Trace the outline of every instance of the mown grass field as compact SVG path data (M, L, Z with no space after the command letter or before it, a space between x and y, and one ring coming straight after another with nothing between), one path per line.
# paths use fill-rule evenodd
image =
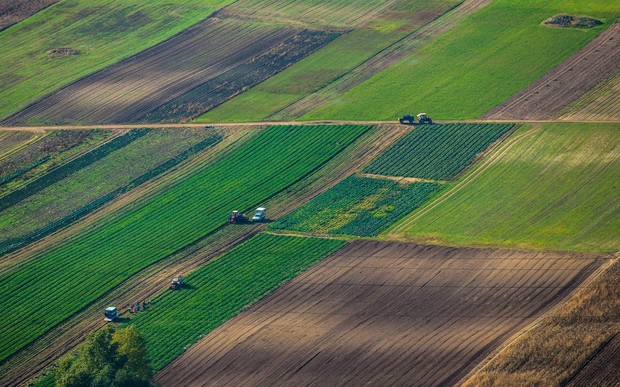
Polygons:
M620 16L620 4L603 0L580 2L564 0L539 0L524 2L517 2L510 0L496 0L491 4L469 17L456 28L447 32L393 66L385 70L326 105L304 115L302 119L392 119L407 112L427 111L436 118L449 119L463 119L479 117L541 76L596 36ZM539 25L543 20L560 13L587 15L604 20L604 26L586 30L552 28Z
M0 359L5 359L31 341L145 267L173 253L225 225L230 210L249 210L303 178L336 155L368 130L370 126L329 126L275 126L264 130L250 141L237 148L235 152L204 169L196 170L194 174L170 189L120 217L113 217L85 235L76 237L40 254L22 266L0 277L0 307L12 310L11 316L0 323Z
M412 239L421 242L457 245L476 245L608 253L619 250L620 208L617 192L620 179L620 127L616 124L557 124L522 127L484 160L434 201L402 221L389 232L388 237Z
M301 232L343 234L362 236L374 236L420 206L441 188L438 184L430 183L421 183L417 182L401 184L390 180L364 177L350 176L318 197L272 224L269 229L276 230L288 230Z
M199 269L185 278L187 286L175 292L165 291L154 299L154 306L131 320L145 336L153 369L158 370L183 352L187 346L193 344L201 337L237 314L243 309L279 287L284 282L292 279L313 264L344 246L346 242L338 240L277 236L265 234L255 237Z
M183 1L173 0L162 3L157 1L113 0L103 2L99 0L64 0L1 32L0 39L6 48L0 60L0 119L4 118L38 99L78 79L135 54L168 38L207 17L216 10L228 4L231 0L197 0ZM68 48L79 51L78 55L50 55L50 50Z
M364 17L365 23L353 22L355 29L337 39L329 45L287 69L198 118L197 122L230 122L239 121L243 122L263 120L267 119L282 109L330 83L370 58L382 49L388 46L458 2L451 0L435 0L431 1L407 0L397 2L383 12ZM324 25L334 24L333 20L334 16L344 17L344 12L338 12L319 21ZM287 8L287 18L291 17L301 21L307 22ZM383 2L371 1L366 6L376 5ZM349 4L350 9L357 5Z

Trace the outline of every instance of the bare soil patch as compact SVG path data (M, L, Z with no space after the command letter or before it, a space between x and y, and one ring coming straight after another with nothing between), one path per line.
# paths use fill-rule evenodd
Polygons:
M618 21L576 53L551 71L488 113L483 117L489 119L548 119L556 116L565 108L602 82L614 75L620 70L620 21Z
M355 241L334 255L303 274L245 312L214 331L159 373L154 380L164 385L389 385L454 385L502 342L572 291L604 261L583 255L441 247L371 241Z
M561 15L556 15L546 20L541 24L555 27L568 28L592 28L603 24L603 22L597 19L585 16L573 16L566 14L559 14Z
M56 48L48 51L47 53L50 57L57 58L61 58L66 57L72 55L76 55L80 54L80 51L69 47L62 47L60 48Z
M1 31L23 20L45 8L59 1L60 0L8 0L0 2L0 31Z
M620 385L620 375L618 371L620 368L620 333L608 343L604 347L583 369L567 386L577 387L600 386L605 386Z

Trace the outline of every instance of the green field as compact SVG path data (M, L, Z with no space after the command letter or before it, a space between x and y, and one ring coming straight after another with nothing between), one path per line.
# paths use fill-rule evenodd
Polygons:
M420 15L439 14L457 2L452 0L435 0L431 1L407 0L398 3L387 14L374 16L371 21L342 36L324 48L287 69L201 116L196 122L244 122L265 120L276 114L282 109L315 91L331 83L373 56L378 52L414 30L420 27ZM372 1L366 5L373 5Z
M393 119L405 113L427 112L437 119L465 119L478 117L490 110L541 76L596 36L620 16L620 3L603 0L580 2L565 0L535 0L524 2L509 0L496 0L490 5L470 16L456 28L449 31L396 64L342 95L332 102L306 115L302 119ZM540 25L546 19L560 13L592 16L605 21L604 26L586 30L553 28Z
M272 224L270 228L274 230L289 230L302 232L319 233L344 234L360 236L375 236L389 226L417 208L439 189L438 184L428 183L409 183L402 184L389 180L350 176L315 199Z
M143 136L84 167L64 178L50 185L9 207L0 211L0 254L28 242L66 225L111 200L116 196L123 193L172 167L189 156L186 152L198 146L194 153L218 142L222 137L212 133L212 130L180 129L167 130L163 129L148 132Z
M112 217L87 234L75 238L39 255L18 269L0 277L0 307L12 311L0 324L0 359L4 359L57 324L78 311L135 273L225 225L228 213L233 209L246 210L255 207L314 171L366 132L371 126L348 126L329 125L325 126L274 126L264 130L250 141L242 145L231 154L212 165L195 171L193 175L164 192L120 217Z
M137 53L162 41L204 19L216 10L232 2L232 0L191 0L187 1L171 0L167 2L127 0L63 0L0 33L0 39L5 49L0 61L0 119L4 118L38 99L76 80ZM50 50L68 48L79 51L77 55L59 56L49 55Z
M523 127L442 195L404 220L389 232L389 237L406 238L420 242L459 245L503 246L549 250L615 253L620 249L620 201L618 197L618 184L620 180L620 127L616 124L546 124L541 127Z
M511 124L443 124L441 125L426 125L420 126L410 132L387 150L364 169L364 172L381 175L402 176L438 180L449 180L455 177L475 161L476 157L515 125Z
M250 305L293 278L313 264L345 245L344 241L323 239L277 236L265 234L257 236L196 271L185 278L187 286L175 292L165 291L154 299L154 306L131 320L145 336L153 369L158 370L183 352L186 347L194 343L201 337L237 314L245 307Z

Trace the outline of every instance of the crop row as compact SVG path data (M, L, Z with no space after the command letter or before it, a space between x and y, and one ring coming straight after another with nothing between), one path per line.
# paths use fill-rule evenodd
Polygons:
M371 126L345 125L326 125L322 126L274 126L264 130L227 157L212 165L197 169L193 175L166 191L120 217L111 217L89 233L75 238L39 255L15 271L0 277L0 308L12 311L0 324L0 360L5 359L16 351L142 269L162 259L224 226L230 209L247 210L261 203L314 171L367 131Z
M387 150L364 169L365 172L384 175L401 176L440 180L449 180L455 177L473 163L477 155L484 150L493 142L515 126L511 124L443 124L441 125L424 125L413 130Z
M304 232L343 234L373 237L424 203L434 193L440 189L439 184L429 183L415 183L404 185L388 180L350 176L315 199L274 223L270 227L277 230L290 230Z
M44 134L43 137L33 142L4 158L0 162L0 196L5 196L31 182L47 172L55 168L80 153L97 146L104 140L114 133L110 131L96 130L59 130L48 134Z
M284 282L290 280L313 264L344 246L346 242L337 240L278 236L263 234L255 237L193 273L186 278L187 286L176 292L167 291L154 300L154 306L131 320L146 337L149 354L154 369L158 370L182 353L184 349L212 330L237 314L244 308L276 289Z
M11 228L11 219L16 218L23 219L17 231L22 233L17 236L6 239L0 237L0 255L10 252L47 235L76 221L121 195L171 169L194 154L218 143L223 138L219 135L213 135L177 154L163 163L115 189L89 202L65 215L50 221L50 217L40 218L40 211L46 210L49 206L57 203L63 208L58 208L53 215L60 215L81 199L79 190L86 188L85 182L80 180L68 182L45 194L43 198L38 198L33 205L25 208L11 208L6 210L12 214L0 213L5 218L0 220L0 231L6 231L5 236L16 231L15 223ZM108 168L95 168L91 171L86 171L87 177L100 176L100 169L111 169L110 173L119 173L119 175L104 174L109 177L104 182L116 187L117 180L126 179L139 170L144 165L120 167L117 160L127 156L122 154L112 160L105 160ZM176 152L175 146L180 141L175 144L167 144L168 148L160 151L151 158L159 159L154 156L167 156L168 151ZM98 192L102 188L107 188L106 183L86 190ZM67 192L69 202L61 200L63 192ZM53 202L49 204L49 198L54 195L58 195ZM140 144L142 149L136 150L152 150L151 148ZM128 152L138 152L131 147L126 147ZM154 160L143 161L148 166ZM177 136L172 136L172 140L180 140ZM14 215L10 219L8 215Z

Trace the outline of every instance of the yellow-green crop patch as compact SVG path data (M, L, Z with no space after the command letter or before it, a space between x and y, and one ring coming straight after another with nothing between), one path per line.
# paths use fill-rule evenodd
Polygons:
M549 250L565 250L585 252L614 252L620 250L620 215L620 201L618 195L620 180L620 126L616 124L562 124L558 123L520 129L444 193L402 221L389 232L389 236L410 239L421 242L461 245L503 246Z

